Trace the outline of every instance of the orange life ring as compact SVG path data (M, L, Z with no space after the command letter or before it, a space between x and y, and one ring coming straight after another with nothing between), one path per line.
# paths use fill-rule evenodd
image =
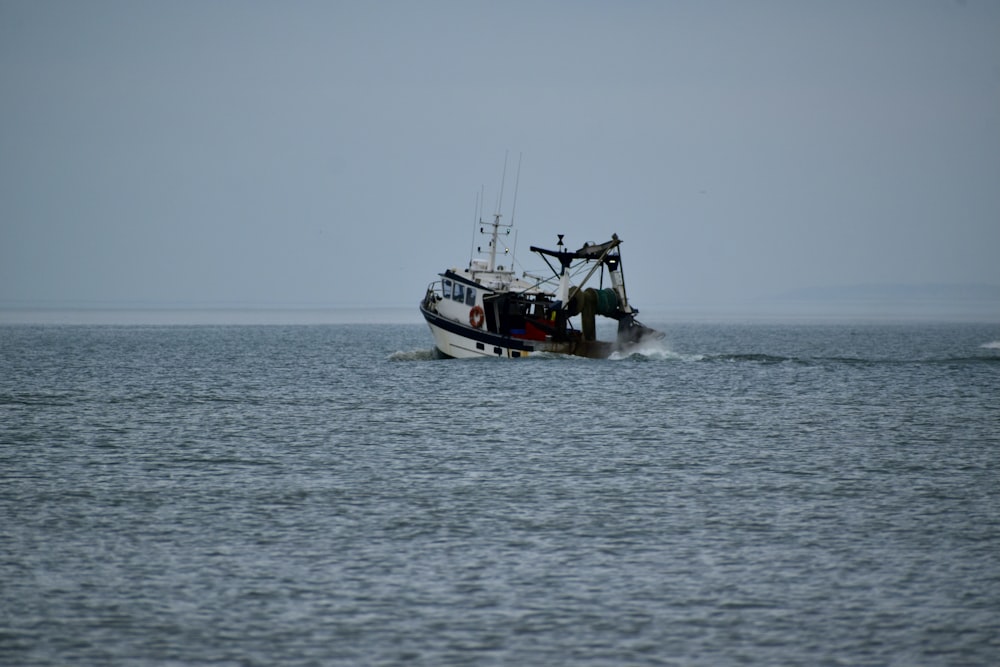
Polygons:
M469 321L471 326L478 329L483 325L485 318L483 307L476 305L470 310Z

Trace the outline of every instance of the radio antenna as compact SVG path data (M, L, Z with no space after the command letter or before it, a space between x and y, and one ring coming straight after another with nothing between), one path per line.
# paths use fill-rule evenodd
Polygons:
M519 153L519 157L518 166L516 174L515 187L512 209L510 223L509 223L512 227L514 223L514 218L516 209L516 205L519 183L519 176L521 167L521 163L523 158L523 152Z
M496 212L496 216L499 217L501 214L502 200L504 189L505 183L506 169L508 161L509 150L505 152L505 158L501 182L501 186L499 194Z
M475 252L476 229L475 229L481 220L481 194L477 192L476 198L476 202L474 214L474 223L471 247L470 248L470 259L469 266L471 269L473 256Z

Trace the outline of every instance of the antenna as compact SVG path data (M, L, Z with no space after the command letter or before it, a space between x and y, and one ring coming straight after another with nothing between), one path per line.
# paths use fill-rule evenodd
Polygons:
M504 190L506 171L507 164L508 160L509 150L505 152L505 158L503 170L502 175L500 192L499 193L496 214L499 217L501 213L502 201L503 194Z
M476 235L475 228L478 223L478 219L480 216L480 209L481 205L480 200L480 193L477 193L476 200L476 204L474 212L474 223L472 239L472 243L470 249L470 257L469 266L471 269L473 256L475 251L475 245Z
M519 157L518 166L516 174L514 197L512 208L510 223L511 227L514 223L514 219L516 208L516 204L518 191L519 181L519 176L521 167L521 163L523 158L523 152L519 153Z
M510 264L512 270L514 267L515 260L516 254L516 249L517 245L518 231L514 229L514 237L515 235L513 246L511 250L511 257ZM513 212L512 217L513 219Z

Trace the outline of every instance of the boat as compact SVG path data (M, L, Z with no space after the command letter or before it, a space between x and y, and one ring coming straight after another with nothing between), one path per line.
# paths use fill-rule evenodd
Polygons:
M498 243L509 236L512 225L502 222L498 211L490 224L478 223L479 232L490 237L486 258L472 258L465 268L449 268L427 287L419 308L431 331L438 355L450 358L524 358L537 353L563 354L591 358L607 358L616 353L627 353L648 341L663 338L663 333L645 326L635 318L639 311L630 305L625 288L620 248L622 241L615 233L607 242L584 244L576 250L568 250L560 233L555 250L532 246L531 250L543 259L553 275L539 278L526 272L518 277L511 264L497 264ZM617 321L617 333L613 340L600 340L597 336L597 316ZM598 286L587 286L596 274ZM605 272L610 284L604 287Z

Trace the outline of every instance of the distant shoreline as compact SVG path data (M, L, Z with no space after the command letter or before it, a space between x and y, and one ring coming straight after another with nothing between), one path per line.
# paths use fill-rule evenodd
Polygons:
M400 324L421 323L422 319L416 308L392 307L189 307L172 306L156 307L134 307L130 306L112 307L0 307L0 325L266 325L311 325L334 324Z
M416 307L360 307L356 306L328 307L260 307L106 306L27 307L0 306L0 325L66 325L169 326L388 324L422 324L423 320ZM750 323L862 323L923 322L1000 324L1000 302L894 301L876 299L812 300L750 300L738 303L718 304L677 303L656 305L641 310L639 319L652 326L688 322Z

